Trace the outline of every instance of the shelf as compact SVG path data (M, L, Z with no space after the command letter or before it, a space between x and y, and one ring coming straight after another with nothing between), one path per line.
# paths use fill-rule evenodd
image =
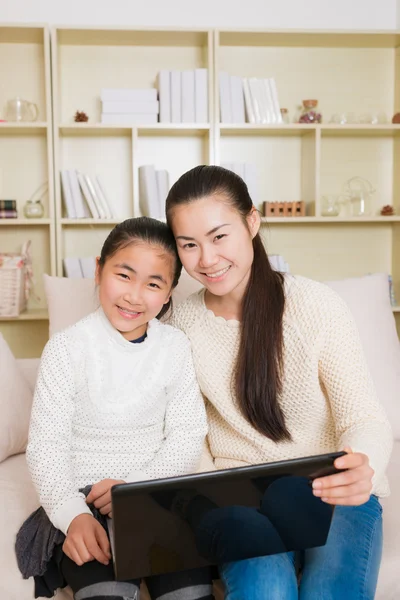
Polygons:
M28 134L30 135L39 133L42 134L47 131L47 122L6 122L0 122L0 135L5 134L9 135L12 134L16 135L21 134Z
M48 313L47 309L29 309L23 312L17 317L8 317L0 316L0 321L11 321L15 322L24 321L44 321L49 319Z
M345 125L327 124L318 126L321 130L323 136L349 136L358 137L356 136L365 137L393 137L400 136L400 124L379 124L375 125L369 124L353 124Z
M130 125L122 126L97 123L82 123L80 124L61 124L59 127L60 134L64 136L76 136L83 135L102 136L106 135L113 136L127 136L131 135L133 131L137 131L140 135L155 136L159 135L172 136L197 135L203 135L210 131L210 124L185 123L175 124L163 123L159 123L152 125Z
M400 313L400 306L392 306L392 309L393 313Z
M51 224L51 220L48 218L34 219L12 218L8 219L0 218L0 226L48 226Z
M30 44L44 44L44 33L45 25L34 24L30 25L12 24L0 26L0 43Z
M75 26L73 28L61 26L57 28L57 34L58 40L61 45L74 45L85 46L89 45L100 46L135 46L178 47L201 47L207 45L208 35L208 30L202 29L152 28L131 29L123 27L97 27Z
M298 123L286 124L255 124L246 123L242 124L220 124L220 130L222 135L263 135L286 136L299 136L306 135L311 132L320 131L323 136L331 136L374 137L391 137L400 136L400 125L396 124L382 124L378 125L366 124L341 125L333 124L302 124Z
M91 218L81 219L71 219L65 218L61 220L61 224L65 226L87 226L92 225L107 226L114 225L118 224L126 218L106 219L95 219Z
M295 224L349 224L355 225L372 224L400 223L400 216L386 217L379 216L373 217L323 217L308 216L304 217L262 217L261 220L262 224L272 225L275 224L286 224L290 225Z

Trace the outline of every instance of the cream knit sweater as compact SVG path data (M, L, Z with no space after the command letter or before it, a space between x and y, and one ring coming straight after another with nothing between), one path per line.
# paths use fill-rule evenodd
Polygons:
M375 472L373 492L381 497L387 495L389 490L385 472L392 448L391 429L383 409L379 403L366 364L355 324L348 308L336 293L324 285L302 277L286 276L286 307L283 320L284 340L284 369L283 388L280 400L293 441L275 443L254 429L241 414L232 391L232 375L240 339L240 322L215 316L204 304L204 289L193 295L175 309L172 323L184 331L191 341L196 371L201 390L206 399L209 424L208 440L215 468L219 469L306 456L340 450L347 446L368 456Z

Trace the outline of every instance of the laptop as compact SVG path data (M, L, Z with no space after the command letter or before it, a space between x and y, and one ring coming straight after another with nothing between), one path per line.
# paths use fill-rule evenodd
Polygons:
M311 483L314 478L336 473L333 461L346 453L339 452L316 456L163 479L120 484L112 488L112 514L110 535L116 578L121 581L211 565L321 546L326 543L334 508L313 495Z

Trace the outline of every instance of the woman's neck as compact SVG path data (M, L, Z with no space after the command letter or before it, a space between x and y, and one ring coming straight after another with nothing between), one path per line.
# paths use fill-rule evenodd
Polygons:
M242 316L242 311L243 293L236 289L227 295L221 296L214 295L210 291L206 289L204 299L206 307L213 312L215 316L223 317L226 320L235 320L240 321Z

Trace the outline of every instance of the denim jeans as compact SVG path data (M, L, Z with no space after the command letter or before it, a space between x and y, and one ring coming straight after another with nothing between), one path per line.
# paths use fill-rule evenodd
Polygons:
M371 496L370 500L362 506L352 507L340 506L336 507L326 545L297 553L292 552L227 563L220 567L220 575L225 586L226 600L373 600L375 593L382 551L382 508L376 496ZM301 564L301 576L297 576L296 567Z

